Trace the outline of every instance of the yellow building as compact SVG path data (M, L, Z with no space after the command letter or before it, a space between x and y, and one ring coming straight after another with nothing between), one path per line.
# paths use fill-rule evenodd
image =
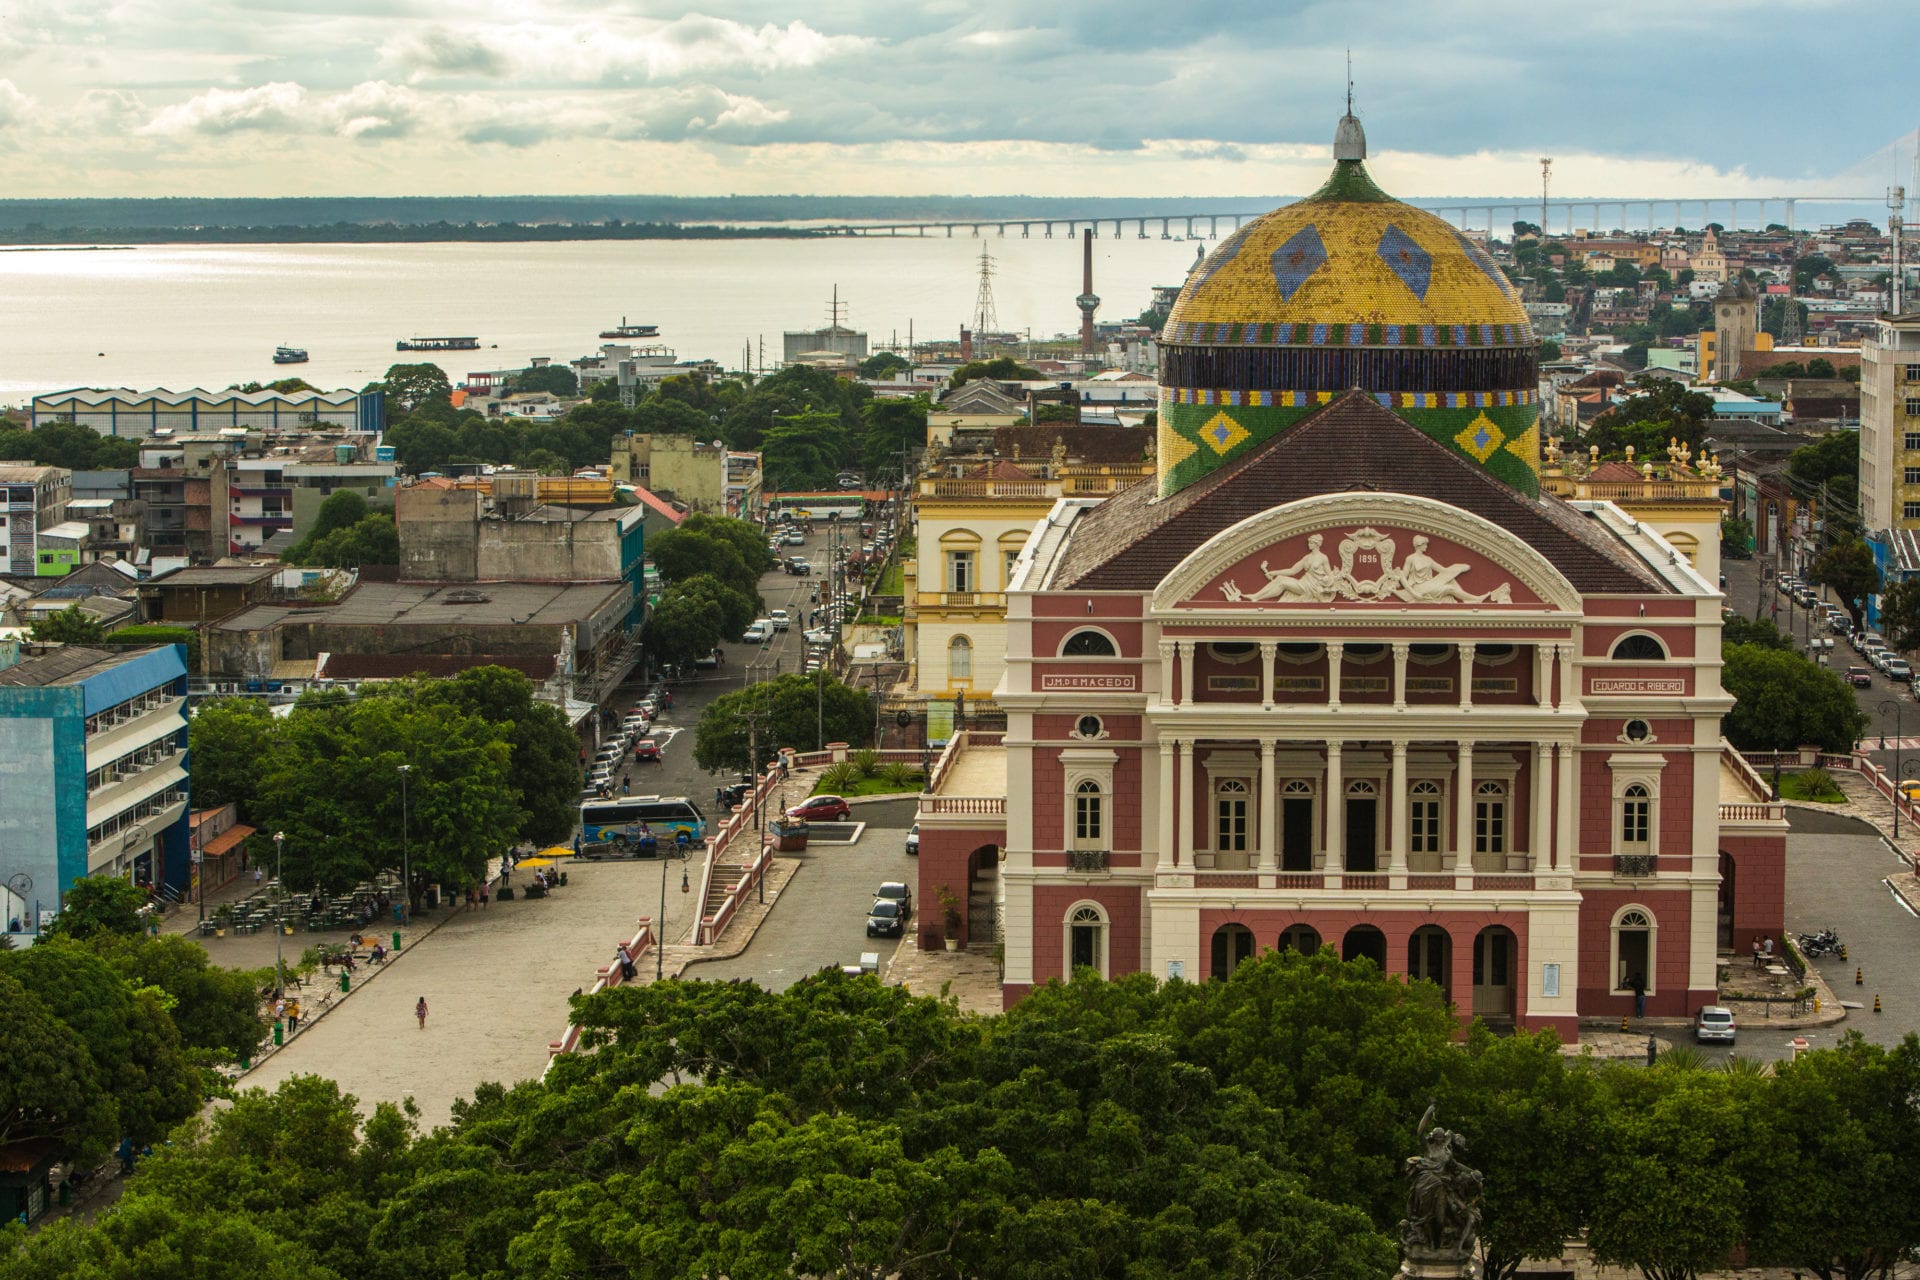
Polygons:
M630 434L614 438L611 454L612 479L617 482L642 485L655 494L671 498L694 512L725 515L750 513L759 506L761 492L759 455L729 451L719 442L700 441L690 436Z
M1728 504L1722 497L1723 469L1710 453L1695 459L1691 449L1671 440L1663 462L1647 457L1625 462L1616 460L1602 463L1590 455L1563 454L1557 439L1550 436L1545 443L1542 492L1573 502L1611 502L1664 540L1710 584L1720 581L1720 526Z

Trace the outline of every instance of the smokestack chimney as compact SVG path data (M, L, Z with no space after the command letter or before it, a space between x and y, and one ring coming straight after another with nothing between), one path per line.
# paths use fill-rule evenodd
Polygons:
M1097 234L1097 226L1089 226L1083 241L1083 292L1075 301L1082 313L1081 341L1083 354L1091 354L1095 351L1094 338L1094 314L1101 300L1093 293L1093 241Z
M960 331L960 359L964 362L971 361L973 357L973 334L970 329L963 327Z

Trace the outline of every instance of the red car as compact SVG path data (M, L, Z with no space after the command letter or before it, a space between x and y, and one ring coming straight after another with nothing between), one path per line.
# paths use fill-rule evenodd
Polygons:
M845 799L836 795L816 795L787 811L787 816L800 820L825 822L846 820L850 818L850 807Z
M634 757L636 761L651 761L658 762L662 758L660 745L656 739L650 737L641 739L634 747Z
M1847 669L1846 678L1849 684L1858 687L1872 687L1871 673L1864 667L1854 666Z

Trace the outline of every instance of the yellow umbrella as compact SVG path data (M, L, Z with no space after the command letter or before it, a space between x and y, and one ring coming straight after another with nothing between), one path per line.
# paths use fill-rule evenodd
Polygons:
M569 846L551 846L539 852L538 856L555 859L574 856L574 852ZM526 865L526 860L522 860L521 865Z
M555 863L553 859L543 856L521 859L516 865L517 869L553 867Z

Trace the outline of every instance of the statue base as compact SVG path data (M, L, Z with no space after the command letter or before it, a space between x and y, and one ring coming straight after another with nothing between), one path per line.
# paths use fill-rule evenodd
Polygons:
M1481 1280L1481 1268L1477 1258L1469 1256L1461 1259L1404 1258L1395 1280Z

